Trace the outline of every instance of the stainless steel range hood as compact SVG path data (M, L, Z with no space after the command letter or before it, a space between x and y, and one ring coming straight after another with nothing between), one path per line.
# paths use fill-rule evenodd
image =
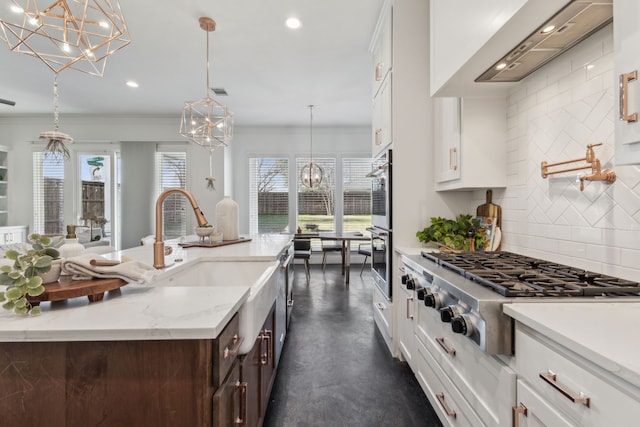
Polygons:
M506 54L475 80L477 82L514 82L519 81L605 26L613 21L613 0L574 0L567 3L564 7Z

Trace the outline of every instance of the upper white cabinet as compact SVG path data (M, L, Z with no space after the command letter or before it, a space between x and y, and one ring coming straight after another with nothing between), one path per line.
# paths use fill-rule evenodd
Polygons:
M436 191L453 190L469 190L480 188L506 187L506 153L506 100L502 97L483 97L479 98L434 98L434 136L435 144L434 167Z
M372 76L372 85L374 97L376 95L387 75L392 68L392 50L393 46L392 39L392 8L386 5L381 14L373 37L372 48L373 57Z
M392 76L390 72L383 82L376 96L373 101L373 111L372 122L373 128L372 151L372 156L376 157L380 152L391 144L392 140Z
M549 0L487 0L480 2L470 2L466 0L430 1L430 92L432 96L479 96L504 93L514 83L476 83L474 80L506 53L527 37L556 12L567 1Z
M640 74L640 28L638 24L640 17L640 3L634 0L614 0L614 41L615 71L618 85L616 90L617 100L616 104L615 153L615 161L617 165L628 164L640 164Z

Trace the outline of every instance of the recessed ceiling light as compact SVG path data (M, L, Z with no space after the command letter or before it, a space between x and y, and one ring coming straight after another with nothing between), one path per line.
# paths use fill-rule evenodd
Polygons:
M135 88L139 87L138 83L130 80L131 81L127 81L126 84L128 87Z
M297 29L301 27L301 20L295 17L289 17L285 22L285 24L288 28L293 29Z
M549 25L545 27L539 32L542 34L548 34L555 30L556 28L556 26L554 25Z
M504 62L503 62L499 64L494 68L497 70L501 70L503 69L508 65Z

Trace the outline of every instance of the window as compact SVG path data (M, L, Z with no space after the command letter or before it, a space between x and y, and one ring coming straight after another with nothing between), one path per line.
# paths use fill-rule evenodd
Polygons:
M167 188L186 188L186 152L164 152L160 151L156 153L156 194L158 195ZM163 204L163 234L165 239L177 238L187 235L187 222L186 218L187 206L187 200L181 194L171 194L165 200Z
M250 233L272 233L289 232L288 224L289 218L289 175L288 170L289 162L287 158L256 157L258 158L250 158Z
M371 171L371 159L359 158L344 158L342 163L343 191L343 231L348 232L365 232L367 227L371 227L371 179L365 176Z
M33 232L41 234L65 234L64 219L64 166L65 162L47 155L42 152L33 152L33 205L34 209L33 226Z
M335 204L336 182L336 163L335 159L325 158L314 159L313 162L322 168L324 172L322 181L318 188L308 188L303 185L297 177L296 182L298 197L298 206L297 225L304 231L335 231ZM296 161L296 177L300 176L301 169L310 162L308 158L298 158Z

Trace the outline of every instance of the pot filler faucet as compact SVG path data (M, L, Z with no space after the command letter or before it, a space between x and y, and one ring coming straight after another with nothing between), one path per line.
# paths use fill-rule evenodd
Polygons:
M550 175L560 173L587 169L591 169L591 175L579 175L580 185L580 190L584 191L584 181L603 181L610 184L616 181L616 173L612 170L603 170L600 161L596 156L592 147L603 145L600 143L587 145L587 149L585 157L572 160L563 161L555 163L548 163L544 160L541 164L541 172L542 178L546 178ZM586 165L563 168L559 170L550 171L549 168L557 166L564 165L578 162L585 162Z
M205 226L208 222L198 205L193 195L185 189L179 188L168 188L161 193L158 198L156 203L155 218L155 225L156 229L155 238L155 242L153 246L154 254L154 267L157 269L164 268L165 266L164 258L165 254L165 250L162 232L162 205L165 199L170 195L174 193L181 193L186 197L192 206L199 226Z

